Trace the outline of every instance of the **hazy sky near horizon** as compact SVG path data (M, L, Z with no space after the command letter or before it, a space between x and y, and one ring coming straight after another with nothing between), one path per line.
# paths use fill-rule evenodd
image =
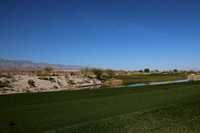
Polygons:
M200 63L199 59L200 55L200 0L0 0L0 58L12 60L18 60L23 59L30 60L34 62L42 62L71 65L80 65L104 68L131 70L137 70L146 68L163 70L178 69L186 70L195 69L200 69Z

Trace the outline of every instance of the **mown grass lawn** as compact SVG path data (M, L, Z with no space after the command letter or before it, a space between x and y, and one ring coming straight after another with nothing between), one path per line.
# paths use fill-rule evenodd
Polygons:
M197 103L189 103L179 104L148 110L140 111L123 115L91 122L77 125L69 127L57 129L58 130L47 131L50 133L54 133L59 132L57 133L74 132L84 132L88 133L97 132L103 132L124 133L129 132L138 133L142 132L147 133L151 132L154 133L178 133L176 132L185 133L198 133L200 129L200 107L199 103L195 102Z
M200 94L200 81L172 84L148 86L118 88L113 88L90 90L67 91L29 94L4 95L0 96L0 132L43 132L47 131L52 132L135 132L133 131L142 132L166 132L170 131L175 132L187 131L194 132L200 130L199 123ZM16 122L16 126L9 126L8 123L10 121ZM168 87L168 90L164 89Z

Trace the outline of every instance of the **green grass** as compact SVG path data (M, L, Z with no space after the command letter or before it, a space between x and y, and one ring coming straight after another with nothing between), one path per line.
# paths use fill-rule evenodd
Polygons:
M188 75L179 73L177 74L158 74L142 75L130 75L132 76L127 75L119 76L115 76L114 78L123 80L123 84L126 85L128 85L136 83L149 82L164 81L169 81L182 79L186 79L188 77L186 76Z
M170 84L162 85L146 86L123 88L113 88L90 90L69 91L27 94L5 95L0 96L0 132L43 132L47 131L52 132L128 132L136 131L141 132L168 131L181 132L182 130L191 131L194 127L194 132L200 130L198 112L200 104L200 82L198 81L193 82ZM7 126L9 121L13 121L17 123L17 125L11 127ZM184 120L192 121L193 118L197 123L194 122L189 124ZM168 87L168 91L164 89ZM184 110L186 115L183 114ZM171 125L174 125L172 129Z
M185 104L182 104L174 105L167 107L159 108L150 110L127 114L110 118L87 123L73 126L59 129L51 131L49 131L49 133L53 133L76 132L83 132L87 133L92 132L107 132L111 133L136 132L142 132L163 133L175 133L179 132L184 133L195 133L199 132L200 126L200 105L197 103L189 103Z

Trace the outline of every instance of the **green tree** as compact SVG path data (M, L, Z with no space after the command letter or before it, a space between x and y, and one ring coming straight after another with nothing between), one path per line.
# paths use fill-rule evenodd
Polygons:
M149 68L145 68L144 71L144 72L149 73L150 71L150 69Z
M92 68L93 75L94 73L97 79L101 79L101 77L103 73L104 72L100 69L94 68L93 70Z
M175 72L178 72L178 70L176 69L172 70Z
M154 71L155 72L159 72L156 68Z

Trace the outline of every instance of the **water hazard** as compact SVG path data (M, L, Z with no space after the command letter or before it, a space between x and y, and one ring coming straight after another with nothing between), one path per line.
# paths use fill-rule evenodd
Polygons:
M128 85L128 87L141 86L154 85L164 84L175 83L186 82L191 81L195 81L198 79L186 79L182 80L179 80L169 81L155 82L141 83L134 84Z

